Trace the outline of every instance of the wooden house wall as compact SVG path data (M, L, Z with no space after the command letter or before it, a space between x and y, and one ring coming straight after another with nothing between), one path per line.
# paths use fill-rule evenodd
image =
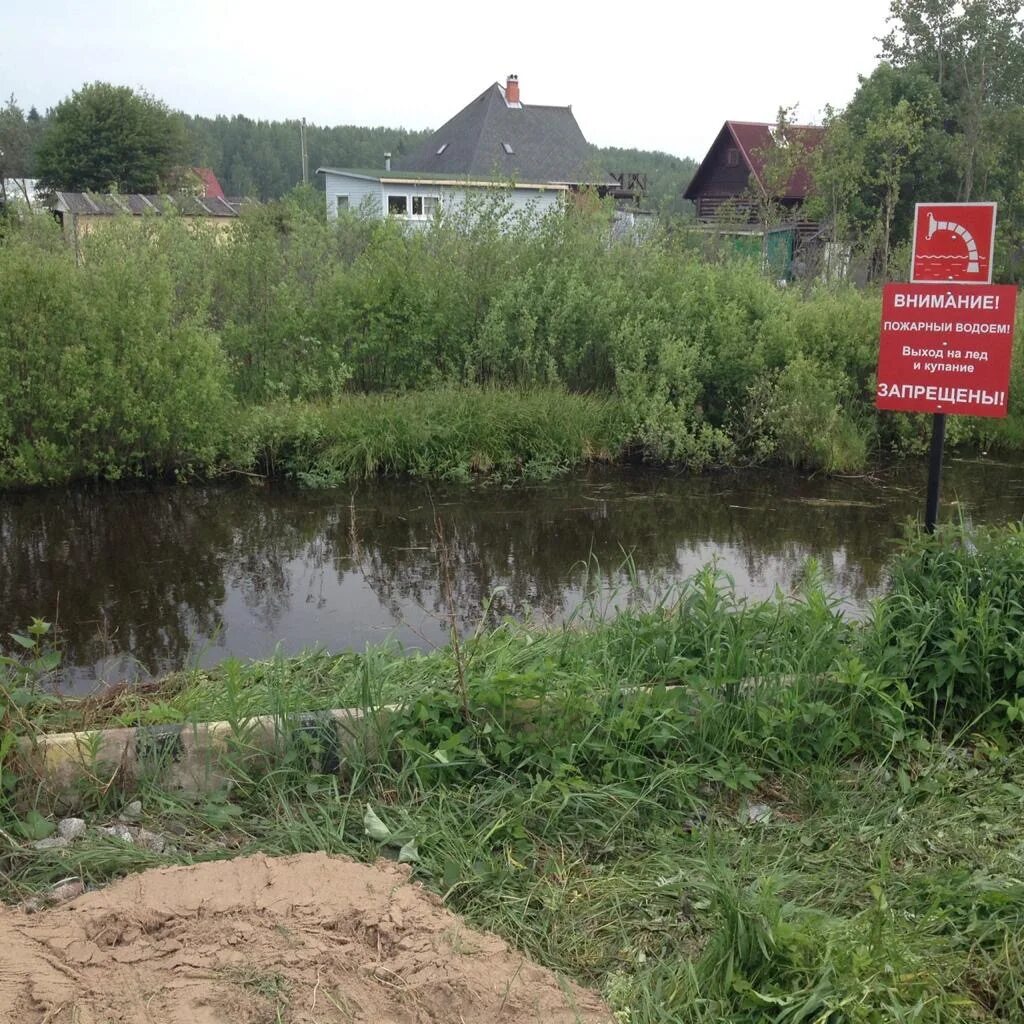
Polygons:
M696 214L699 221L713 221L718 219L723 206L729 211L729 219L746 220L751 223L757 223L762 217L762 203L751 193L760 192L760 188L731 135L725 134L718 139L705 159L702 171L700 187L695 199ZM798 199L777 200L778 205L794 214L798 211L803 202ZM731 148L736 151L736 165L729 165L728 155Z
M738 195L744 192L750 184L750 170L730 135L719 139L709 155L711 163L710 169L704 172L701 187L701 195L729 197ZM736 150L736 166L728 166L728 153L730 149Z

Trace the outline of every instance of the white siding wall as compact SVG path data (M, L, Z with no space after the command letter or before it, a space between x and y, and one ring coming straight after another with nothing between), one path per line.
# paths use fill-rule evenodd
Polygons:
M510 212L514 214L532 213L538 216L559 205L565 193L555 190L527 189L512 189L504 188L499 190L501 201L509 204ZM463 205L468 199L471 204L484 202L487 198L487 190L479 187L467 188L442 187L433 189L432 194L440 195L443 210L454 211Z
M328 219L337 219L337 196L346 194L349 198L349 207L354 213L364 209L367 213L381 215L381 187L379 182L356 177L352 177L331 172L325 172L325 188Z
M533 209L538 213L543 213L559 205L566 195L564 191L548 190L537 190L515 189L511 195L511 201L515 212L523 211L528 208Z
M370 215L383 216L387 208L387 198L390 194L407 196L407 206L411 213L413 196L434 196L439 198L443 211L454 211L464 204L469 194L476 203L486 195L486 190L479 188L463 188L414 184L382 184L376 181L325 171L327 215L329 219L337 219L337 196L345 195L349 196L349 208L354 212L363 211ZM502 199L508 201L513 213L532 212L539 215L560 204L564 193L557 190L525 189L501 189ZM430 221L410 220L411 225L422 226Z

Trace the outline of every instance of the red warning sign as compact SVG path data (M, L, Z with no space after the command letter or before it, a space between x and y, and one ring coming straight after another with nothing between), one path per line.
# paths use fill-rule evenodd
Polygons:
M884 286L881 341L877 380L876 408L891 410L993 417L1006 417L1016 302L1016 287L1004 285L969 287L959 284L948 285L895 283Z
M911 282L955 282L969 284L991 284L996 210L996 203L918 203L916 207L911 276Z

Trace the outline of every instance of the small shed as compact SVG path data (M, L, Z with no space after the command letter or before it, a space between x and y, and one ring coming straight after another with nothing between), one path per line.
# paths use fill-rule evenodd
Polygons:
M76 246L86 235L119 217L141 218L169 213L187 218L201 219L220 229L228 228L239 218L242 201L229 201L223 198L210 198L187 195L163 195L78 193L57 191L55 195L52 210L61 225L66 240Z

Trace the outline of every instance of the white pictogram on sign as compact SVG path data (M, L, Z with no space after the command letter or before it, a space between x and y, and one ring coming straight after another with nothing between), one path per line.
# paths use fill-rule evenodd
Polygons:
M978 246L972 234L961 225L955 222L943 220L938 222L930 211L928 217L928 227L926 239L930 240L937 231L946 231L956 234L962 238L968 250L968 260L967 273L980 273Z

